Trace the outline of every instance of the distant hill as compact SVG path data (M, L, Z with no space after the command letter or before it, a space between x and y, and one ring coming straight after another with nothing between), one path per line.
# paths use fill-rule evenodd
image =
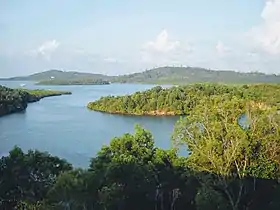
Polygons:
M80 79L72 80L74 79L67 80L63 80L52 79L48 80L43 80L39 82L36 83L36 85L109 85L110 83L110 82L100 79Z
M43 81L51 79L62 80L77 80L82 79L80 80L89 79L104 79L104 80L108 78L109 77L101 74L99 74L85 73L73 71L69 71L53 70L49 70L47 71L46 71L34 74L28 76L14 77L5 79L5 80L24 81Z
M174 84L197 83L202 82L235 83L280 83L280 75L269 75L262 73L241 73L233 71L207 70L207 69L191 67L161 67L142 72L126 75L116 77L112 79L112 82L133 83L145 83L168 84Z
M270 75L262 73L257 72L251 73L243 73L232 71L210 70L202 68L190 67L161 67L142 72L125 75L115 76L108 76L100 74L84 73L72 71L51 70L39 73L33 74L29 76L21 77L16 77L5 79L8 80L19 80L26 81L24 80L37 81L43 81L51 79L67 81L65 80L75 80L75 81L87 79L92 79L94 80L99 79L119 83L137 83L160 84L184 84L205 82L226 83L234 83L238 84L243 83L280 83L280 75Z

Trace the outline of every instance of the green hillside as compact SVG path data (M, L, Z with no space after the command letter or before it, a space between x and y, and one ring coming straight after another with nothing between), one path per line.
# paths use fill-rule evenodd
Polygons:
M178 84L197 83L204 82L227 83L239 83L237 84L246 83L280 83L280 75L269 75L262 73L241 73L233 71L209 70L201 68L189 67L161 67L159 68L152 69L143 72L120 76L113 78L112 82L133 83L143 83L166 84Z
M28 76L14 77L6 79L6 80L23 81L43 81L51 79L61 80L65 81L66 80L74 80L93 79L102 79L106 80L107 76L100 74L85 73L73 71L69 71L53 70L50 70L42 72L33 74Z
M95 80L99 79L111 82L120 83L136 83L159 84L180 84L197 83L204 82L227 83L241 84L248 83L280 83L280 75L269 75L262 73L255 72L253 73L242 73L233 71L211 70L206 69L202 68L192 67L161 67L142 72L125 75L115 76L110 76L99 74L85 73L70 71L51 70L22 77L15 77L6 79L6 80L39 81L43 81L52 79L57 80L70 81L68 80L75 81L87 80L90 79Z

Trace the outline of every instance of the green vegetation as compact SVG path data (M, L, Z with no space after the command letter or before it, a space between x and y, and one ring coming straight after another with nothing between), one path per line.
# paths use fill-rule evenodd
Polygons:
M38 101L43 98L53 96L58 96L67 94L71 94L71 92L62 91L42 90L37 90L17 89L13 89L2 86L0 86L0 117L4 115L9 114L16 112L24 111L27 107L28 103L30 103Z
M38 85L107 85L111 83L109 82L104 80L98 79L84 79L68 80L64 80L50 79L52 80L47 80L41 81L35 84Z
M72 93L68 91L63 91L49 90L45 90L37 89L33 90L23 89L19 89L22 91L27 92L30 96L29 98L29 102L33 102L34 100L37 101L43 98L55 96L67 95L71 95Z
M267 84L235 86L212 84L196 84L192 85L182 86L165 89L159 86L143 92L137 92L131 95L121 96L115 96L101 97L98 101L88 103L88 108L92 110L119 114L142 115L188 115L195 107L207 104L209 100L224 101L235 99L238 100L249 100L257 106L277 106L280 110L280 85L271 85Z
M120 76L116 77L112 79L113 82L132 83L138 83L161 84L185 84L196 83L209 82L231 84L237 84L260 83L280 83L280 75L267 75L263 73L253 72L255 73L242 73L233 71L229 71L217 70L217 71L200 68L192 67L162 67L149 70L143 72Z
M84 73L72 71L66 71L52 70L34 74L29 76L9 78L5 80L15 80L22 81L26 80L37 81L44 81L52 79L60 81L61 80L66 81L79 80L101 80L118 83L135 83L158 84L185 84L206 82L210 82L232 84L264 83L280 83L280 75L269 75L262 73L257 72L247 73L243 73L239 72L218 70L216 71L202 68L190 67L162 67L149 70L143 72L117 76L110 76L99 74Z
M74 80L93 79L93 80L98 79L107 80L107 76L99 74L85 73L78 72L72 71L51 70L50 70L49 69L48 71L37 73L27 76L18 77L14 77L5 79L5 80L24 81L43 81L52 79L59 80L67 81L68 80Z
M231 209L236 210L244 209L248 210L279 209L280 185L278 181L280 177L280 114L277 114L276 109L261 109L255 106L248 105L248 101L234 99L227 101L219 101L212 99L204 106L198 106L192 110L190 117L184 118L177 123L173 137L174 145L181 145L181 150L186 145L189 157L181 157L177 155L177 148L165 150L155 147L153 138L150 132L136 125L135 134L125 134L120 137L114 138L108 146L104 146L91 161L88 169L73 169L71 165L65 161L37 151L31 151L24 153L18 148L13 149L7 157L2 157L0 171L0 205L1 209L53 210L64 209L78 210L82 209L91 210L144 210L214 210L218 209L225 210ZM249 126L245 128L237 123L241 113L246 113L248 118Z
M167 104L172 104L180 100L187 105L187 112L183 109L187 116L183 117L176 123L172 137L173 148L166 150L156 147L151 133L139 126L135 126L135 134L127 134L112 139L109 145L102 147L96 157L92 158L87 169L74 168L65 160L37 151L29 151L25 154L20 148L16 147L7 156L0 159L0 209L49 210L69 209L74 210L185 210L264 210L278 210L280 205L280 108L279 85L254 85L232 86L204 84L184 86L167 89L156 87L151 90L135 94L129 97L138 97L141 104L148 103L152 96L158 100L162 95ZM6 97L1 97L2 101L13 103L29 93L23 90L12 90L1 86ZM186 157L177 155L180 149L189 153ZM130 96L124 96L119 99L125 99ZM42 92L38 91L37 94L43 96Z
M7 88L3 86L0 86L0 117L4 115L25 110L27 106L28 102L28 95L26 92L18 90Z

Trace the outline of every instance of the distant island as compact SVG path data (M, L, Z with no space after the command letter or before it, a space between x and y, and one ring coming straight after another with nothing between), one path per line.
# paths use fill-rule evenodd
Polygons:
M131 95L121 96L112 96L102 97L96 101L88 103L87 107L91 110L115 114L134 115L172 116L175 115L188 115L195 107L207 104L210 99L214 99L218 101L237 100L241 101L244 100L250 101L254 106L271 107L276 107L280 111L280 85L258 84L260 85L245 85L233 86L217 84L196 84L192 85L174 87L165 89L159 86L153 88L149 90L141 92L137 92Z
M8 78L4 78L0 79L0 80L23 81L35 81L40 83L38 84L49 84L49 81L54 81L56 85L62 83L68 86L69 80L73 84L75 80L78 84L82 81L94 81L98 80L107 81L113 83L134 83L157 84L175 84L179 85L199 83L205 82L229 84L275 83L280 83L280 75L272 74L266 74L258 72L243 73L239 72L232 71L218 70L212 70L203 68L193 67L170 67L161 67L148 70L142 72L125 75L115 76L109 76L100 74L84 73L75 71L71 71L51 70L26 76ZM65 81L67 82L60 82Z
M0 85L0 117L9 114L24 111L27 107L29 102L30 103L37 102L43 98L48 97L54 96L67 95L71 94L71 92L63 91L41 90L37 90L17 89L13 89L5 87Z
M212 70L203 68L193 67L159 67L142 72L125 75L115 77L110 80L111 82L126 83L135 83L158 84L170 84L183 85L188 84L203 83L207 82L212 83L233 84L266 83L280 83L280 75L270 74L266 74L258 72L243 73L239 72L232 71L218 70Z
M103 80L107 80L108 76L107 76L100 74L85 73L73 71L50 70L49 70L47 71L41 72L26 76L22 76L7 78L2 79L2 80L15 81L34 81L38 82L48 80L60 80L64 81L75 80L95 80L99 79Z
M52 79L48 80L44 80L36 83L36 85L108 85L111 83L109 82L104 80L98 79L80 79L72 80L74 79L68 80L63 80Z

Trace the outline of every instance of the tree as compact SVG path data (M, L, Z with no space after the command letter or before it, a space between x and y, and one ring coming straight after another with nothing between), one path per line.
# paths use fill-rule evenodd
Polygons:
M264 109L252 106L250 101L234 99L230 101L226 101L218 98L213 98L209 102L197 107L192 111L188 117L181 120L177 123L173 139L177 145L186 145L189 152L188 165L195 170L209 173L209 175L200 177L203 183L220 192L226 197L232 209L236 210L253 201L249 198L255 197L251 194L257 194L256 185L252 186L243 180L253 178L253 180L264 178L274 179L279 176L279 163L280 157L278 152L280 148L280 116L276 111L275 107L267 107ZM245 127L240 124L240 116L245 113L249 123L249 127Z
M191 210L195 205L194 201L198 185L194 177L192 177L189 171L185 166L184 158L178 158L176 150L164 150L156 148L151 133L137 125L134 134L125 134L121 137L115 138L111 141L110 145L102 148L97 157L92 159L89 171L103 173L102 183L100 189L102 196L103 203L106 203L108 209L113 207L123 209L156 209L160 210L167 209L182 209L188 206Z
M96 101L88 104L88 108L93 110L121 114L130 114L134 115L143 114L148 114L152 115L159 111L165 115L187 115L191 111L197 107L195 106L203 105L213 98L223 98L224 101L233 99L244 100L250 100L259 103L263 103L270 106L276 104L280 97L280 85L268 85L264 84L258 85L234 86L215 84L194 84L185 86L173 87L164 89L158 86L146 91L141 92L137 92L131 95L112 97L111 96L103 97Z
M48 191L56 180L56 178L61 172L71 170L72 166L64 160L51 156L47 153L43 153L36 151L29 151L25 154L20 148L16 147L10 151L9 156L1 158L0 163L0 176L1 178L0 183L1 193L0 191L1 204L4 209L12 209L21 201L26 201L31 204L38 201L42 201L46 196Z

